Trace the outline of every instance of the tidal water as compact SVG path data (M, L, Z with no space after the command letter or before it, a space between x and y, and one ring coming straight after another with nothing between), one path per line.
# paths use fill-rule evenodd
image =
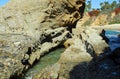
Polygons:
M39 61L31 68L27 71L24 78L22 79L33 79L32 76L33 78L34 74L38 73L39 71L48 66L51 65L55 64L59 59L62 52L63 53L65 49L66 48L60 47L61 48L57 47L59 48L54 49L40 59L40 61Z
M105 57L104 60L97 62L97 65L95 71L96 69L97 74L95 74L93 79L120 79L120 65L115 63L113 60L114 59L110 59L112 58L108 56L109 57ZM111 52L117 48L120 47L120 37L119 39L118 34L120 34L120 31L114 30L106 30L106 34L105 34L110 41L109 40L109 44L111 51L109 52Z
M110 41L109 40L109 45L112 51L113 50L117 48L120 47L120 38L118 36L120 33L120 31L114 30L106 30L106 33L105 34Z

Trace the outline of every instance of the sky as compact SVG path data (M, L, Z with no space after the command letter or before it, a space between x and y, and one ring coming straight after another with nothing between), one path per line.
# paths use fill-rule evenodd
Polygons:
M0 0L0 6L2 6L10 0Z
M92 8L96 8L94 9L99 8L100 8L100 3L102 2L109 1L107 2L112 3L114 1L119 1L117 0L92 0ZM86 0L86 2L89 1L91 0Z
M99 4L102 2L107 1L111 3L113 1L114 1L114 0L96 0L92 0L92 8L100 8ZM10 0L0 0L0 6L6 5L4 4L6 3ZM117 1L119 0L115 0L115 1ZM85 0L88 1L90 0Z

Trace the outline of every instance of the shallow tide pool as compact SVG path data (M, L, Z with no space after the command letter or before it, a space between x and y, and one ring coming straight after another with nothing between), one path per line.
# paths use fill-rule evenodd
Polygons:
M39 61L31 68L26 72L25 77L24 79L32 79L32 76L36 73L44 68L49 65L51 65L55 63L59 60L61 53L63 53L65 49L66 48L58 48L56 49L55 49L51 51L43 57L39 60L41 61Z

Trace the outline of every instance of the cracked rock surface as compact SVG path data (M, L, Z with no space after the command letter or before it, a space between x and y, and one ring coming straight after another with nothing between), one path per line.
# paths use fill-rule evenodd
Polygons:
M94 61L94 59L95 59L107 49L104 48L109 48L108 44L103 40L97 32L96 30L89 28L91 27L82 28L82 26L79 30L79 28L73 29L73 34L75 35L71 36L73 37L64 42L65 47L67 48L61 55L59 60L58 61L58 62L51 66L48 66L37 73L36 74L32 79L90 79L90 77L92 74L89 69L90 69L90 67L94 68L95 67L94 64L90 65L91 64L90 61L95 62L96 60ZM96 40L98 41L93 41ZM102 46L99 46L100 45Z
M85 5L85 1L83 0L77 0L79 1L73 0L27 0L29 1L23 0L10 0L6 5L0 8L0 14L1 12L0 19L0 78L3 79L8 79L14 75L15 76L17 76L27 69L33 64L35 60L39 60L41 55L43 55L51 49L61 44L67 39L68 39L69 29L70 31L72 27L75 27L71 25L77 24L76 23L82 16L84 11ZM66 29L68 29L69 28L68 32Z

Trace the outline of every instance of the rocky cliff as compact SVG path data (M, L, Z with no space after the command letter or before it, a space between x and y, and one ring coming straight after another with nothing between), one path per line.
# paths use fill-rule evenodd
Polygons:
M76 28L77 21L84 16L83 15L83 14L85 6L85 0L33 0L10 0L8 4L0 8L0 14L1 12L0 19L0 54L0 78L3 79L13 79L18 76L22 75L22 73L28 69L33 65L36 60L38 60L47 53L51 49L56 47L60 45L64 45L67 49L62 53L60 58L58 62L52 66L49 66L44 69L38 73L32 78L34 79L69 79L70 77L69 72L73 69L75 65L82 63L85 64L82 69L84 68L87 69L87 62L88 62L100 55L100 54L104 52L108 46L104 40L100 36L96 31L88 27L78 27ZM82 79L87 79L83 77L85 76L81 76ZM86 73L84 74L88 75L90 74ZM88 70L84 70L82 71L86 71ZM80 74L82 73L77 73Z
M67 39L68 39L69 33L74 26L75 28L76 23L83 15L84 10L85 6L85 1L83 0L77 0L79 1L73 0L27 0L29 1L23 0L10 0L9 3L1 8L0 9L0 14L1 12L0 19L0 66L0 78L2 79L6 79L13 78L13 76L17 76L21 74L21 73L29 68L33 64L35 60L39 60L42 54L43 55L45 54L43 53L49 52L49 50L61 44Z
M73 34L75 34L71 37L73 38L68 39L64 44L67 48L61 55L60 60L59 58L58 62L51 66L49 66L35 74L35 76L31 79L85 79L89 79L92 74L89 70L89 66L90 62L97 58L97 56L98 56L105 51L108 46L105 42L99 35L96 31L90 28L91 27L83 28L82 27L80 28L73 29ZM77 69L74 67L78 66L76 65L79 65ZM77 72L76 72L78 68L78 70L81 70ZM76 74L77 76L77 78L75 76ZM75 71L74 69L75 68ZM73 74L74 72L74 75Z

